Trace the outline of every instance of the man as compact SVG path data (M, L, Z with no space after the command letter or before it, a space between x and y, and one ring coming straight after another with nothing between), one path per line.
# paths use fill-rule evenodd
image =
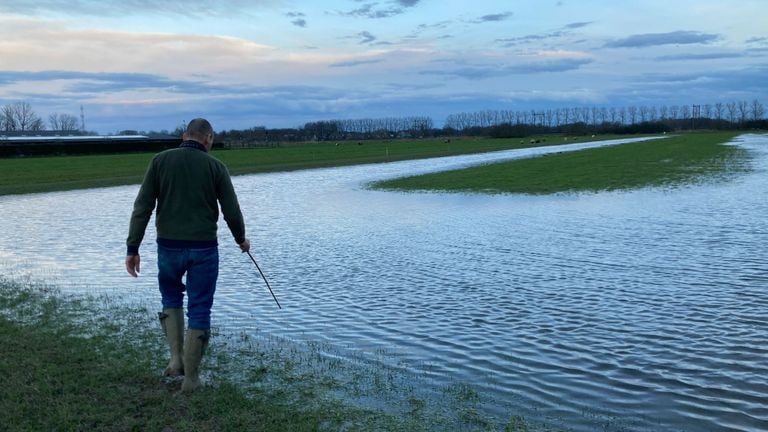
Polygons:
M198 118L189 122L180 147L159 153L151 161L134 204L127 241L126 270L136 278L140 270L140 256L138 250L144 236L146 227L156 205L158 280L164 310L158 314L170 348L171 358L164 374L170 376L184 376L182 392L192 392L199 386L199 366L210 335L210 316L218 273L218 258L217 225L220 205L225 221L242 252L250 251L250 241L246 238L243 218L229 174L224 164L208 154L213 145L214 133L208 120ZM186 290L188 329L184 333L183 299ZM186 272L186 285L181 280Z

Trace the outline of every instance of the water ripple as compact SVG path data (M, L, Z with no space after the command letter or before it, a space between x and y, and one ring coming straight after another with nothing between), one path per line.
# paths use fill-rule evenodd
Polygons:
M520 412L531 420L578 431L611 430L768 431L768 348L765 344L768 276L766 237L768 233L768 139L763 135L740 136L738 143L754 153L754 172L728 183L676 189L542 197L380 192L364 190L363 184L379 179L576 148L547 148L399 163L235 177L256 257L285 309L277 310L256 271L231 243L229 235L222 227L221 269L213 322L234 330L328 343L366 355L382 350L436 387L464 381L490 397L482 409L502 423ZM5 273L51 279L72 290L97 287L131 289L137 296L156 297L152 226L142 249L145 275L135 281L124 276L121 263L128 217L137 187L127 187L0 198L0 265Z

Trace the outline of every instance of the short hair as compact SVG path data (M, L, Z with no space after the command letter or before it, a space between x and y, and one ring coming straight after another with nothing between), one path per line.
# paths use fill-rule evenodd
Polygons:
M189 122L185 131L188 135L201 138L205 137L210 134L213 134L213 129L209 121L203 118L195 118Z

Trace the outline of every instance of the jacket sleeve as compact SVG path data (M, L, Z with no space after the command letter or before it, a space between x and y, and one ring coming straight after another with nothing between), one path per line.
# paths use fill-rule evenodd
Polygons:
M231 178L226 168L222 163L219 179L217 182L216 193L220 204L224 219L237 244L242 243L246 238L245 226L243 217L235 191L231 181Z
M157 184L155 164L154 158L148 168L138 194L135 200L130 220L129 231L126 243L128 255L138 255L138 249L144 237L146 228L156 204L157 196Z

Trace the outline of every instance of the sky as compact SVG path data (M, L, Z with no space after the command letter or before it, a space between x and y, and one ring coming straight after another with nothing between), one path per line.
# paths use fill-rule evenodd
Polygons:
M313 1L253 0L0 0L0 105L24 100L45 120L52 112L79 115L82 105L87 129L105 134L123 130L172 130L194 117L207 117L217 130L292 127L319 120L429 116L439 128L449 114L487 110L523 110L574 107L614 107L725 103L744 100L768 103L768 5L765 0L523 0L513 1L471 0L335 0Z

